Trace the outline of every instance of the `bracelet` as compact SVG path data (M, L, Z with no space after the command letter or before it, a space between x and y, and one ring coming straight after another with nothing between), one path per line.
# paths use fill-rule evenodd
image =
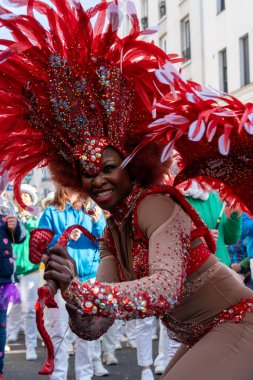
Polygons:
M92 315L99 315L107 317L109 316L117 318L127 318L125 319L142 318L148 316L149 296L143 293L138 293L132 298L129 297L119 292L117 287L113 287L96 281L92 285L89 281L82 283L78 278L74 278L67 289L63 294L64 299L82 309L85 314Z

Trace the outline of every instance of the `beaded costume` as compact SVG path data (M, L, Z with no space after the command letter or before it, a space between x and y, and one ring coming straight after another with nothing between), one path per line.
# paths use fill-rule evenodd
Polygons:
M173 64L183 61L174 54L168 55L152 43L141 40L141 36L154 33L153 28L141 32L133 1L128 1L126 8L132 28L126 37L120 38L118 31L123 14L117 0L111 1L101 0L98 5L85 11L79 0L15 0L16 4L27 5L27 15L15 15L0 5L0 26L9 30L11 37L0 38L0 161L4 163L0 173L7 170L14 183L15 198L25 208L19 193L19 187L24 176L37 166L49 166L54 177L61 168L65 174L61 179L63 186L76 188L81 166L91 177L100 174L103 150L110 145L123 157L122 167L138 162L140 172L144 163L138 154L147 151L156 143L163 147L162 153L153 159L159 173L162 163L169 159L173 148L180 153L179 171L174 184L193 178L208 183L214 188L219 188L221 197L227 199L235 209L239 204L243 210L253 212L253 189L251 185L253 176L252 136L253 132L253 103L243 104L236 98L185 79ZM252 311L252 292L243 288L230 272L219 264L209 252L214 252L213 242L207 229L175 189L163 188L144 191L137 186L130 197L113 215L101 246L101 263L96 284L82 283L75 278L63 295L68 303L77 306L80 315L74 314L70 322L73 329L86 339L94 339L107 330L115 318L140 318L158 314L177 339L191 346L212 328L227 320L240 321L248 311ZM52 297L57 285L52 283L39 290L39 299L36 305L38 326L42 328L43 306L57 307ZM38 251L32 251L31 259L39 260L52 237L50 231L38 231L31 243ZM39 331L46 338L49 355L40 374L50 374L53 370L53 348L44 328ZM166 213L163 222L154 226L152 215L142 218L144 204ZM209 248L205 244L190 250L190 242L200 235L204 237ZM207 288L215 301L210 306L205 296ZM36 11L46 19L46 27L36 18ZM65 247L70 231L57 244ZM172 216L166 217L167 206L173 209ZM233 295L229 289L237 283L238 287ZM218 297L224 287L227 297Z
M205 274L205 278L186 281L190 275L200 268L210 257L212 251L204 244L190 250L190 241L197 236L204 236L209 244L211 250L215 252L215 245L207 230L194 210L175 189L167 186L163 186L146 190L134 188L133 192L110 218L105 235L105 240L101 244L101 266L98 278L103 270L103 259L108 260L112 254L115 261L118 277L112 273L116 283L83 283L77 278L73 280L63 296L67 302L76 306L86 314L121 319L143 318L153 316L160 316L174 339L183 342L189 346L194 344L214 326L232 319L239 322L247 310L253 312L253 299L243 299L236 305L232 306L213 316L212 320L207 323L183 323L173 319L173 309L179 306L183 298L188 297L205 285L219 268L220 264L215 261ZM176 202L173 214L170 218L151 234L148 240L141 231L137 221L137 215L139 207L152 207L152 203L160 202L162 207L166 207L166 202L173 202L162 194L171 194L177 201L182 203L182 208ZM98 337L104 330L80 328L73 319L71 323L73 331L85 339L93 339ZM123 232L126 227L117 221L118 214L121 214L122 205L124 210L123 224L128 224L131 219L131 230L126 234L125 239L132 239L132 247L128 254L122 246L127 247ZM186 212L190 215L194 222L194 227ZM124 256L128 258L128 264L123 261ZM107 262L107 266L113 267L113 263ZM146 200L147 204L141 205L142 200ZM148 236L150 232L144 231Z

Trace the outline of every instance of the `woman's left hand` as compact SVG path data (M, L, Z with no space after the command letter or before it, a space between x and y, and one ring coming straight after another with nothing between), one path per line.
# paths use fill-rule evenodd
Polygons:
M92 221L95 223L97 223L100 218L102 210L101 212L101 209L96 206L95 206L93 210Z
M68 287L70 283L77 275L76 265L74 260L70 256L65 248L58 246L50 248L48 252L49 254L46 260L45 264L45 268L44 279L47 280L52 280L56 281L59 285L61 292L64 292Z

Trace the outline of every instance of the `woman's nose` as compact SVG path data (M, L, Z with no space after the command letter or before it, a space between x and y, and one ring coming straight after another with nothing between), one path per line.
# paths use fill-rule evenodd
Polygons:
M106 181L105 177L104 177L103 173L99 173L96 177L93 178L93 186L99 186L103 185Z

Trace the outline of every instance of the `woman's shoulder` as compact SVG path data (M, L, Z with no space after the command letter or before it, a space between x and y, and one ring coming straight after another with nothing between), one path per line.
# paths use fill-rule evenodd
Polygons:
M173 192L173 188L169 186L157 186L155 187L147 188L142 194L137 203L137 209L153 207L158 207L158 209L162 208L165 206L167 210L168 207L174 209L176 204L177 204L176 200L171 196Z
M169 193L156 191L152 192L147 191L139 201L135 210L135 220L138 226L144 235L148 238L155 229L156 229L166 221L170 220L179 208L179 206L175 200L171 197Z

